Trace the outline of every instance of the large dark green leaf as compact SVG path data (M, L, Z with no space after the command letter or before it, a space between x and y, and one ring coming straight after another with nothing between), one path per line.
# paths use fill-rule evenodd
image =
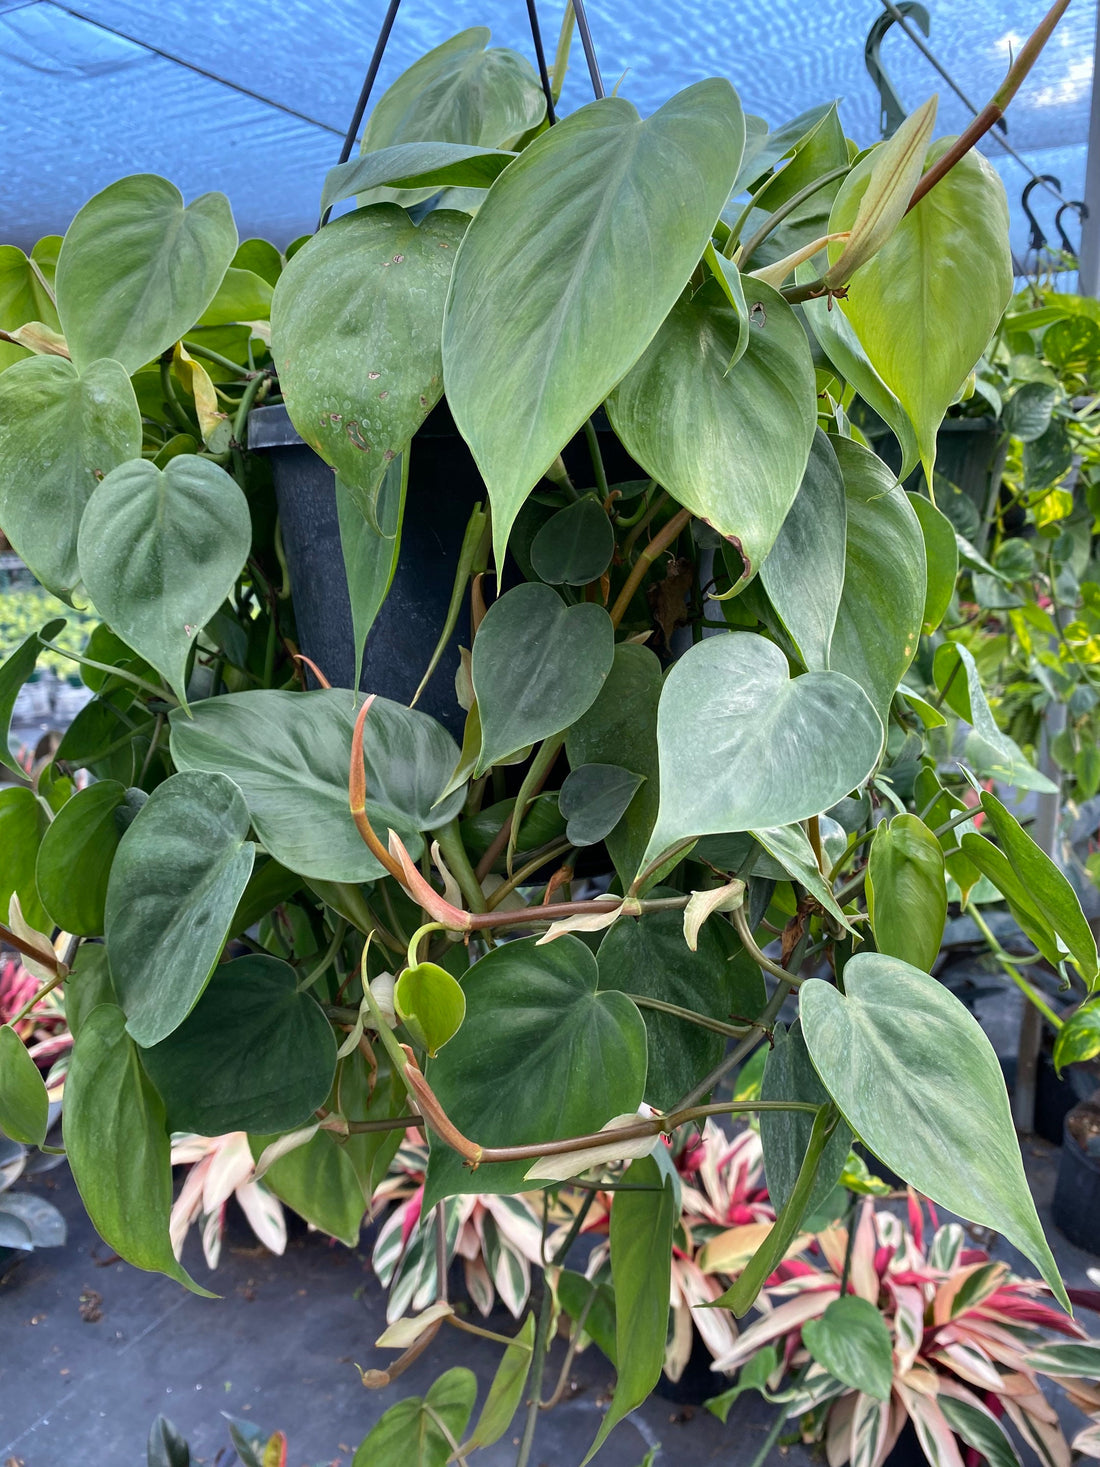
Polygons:
M845 995L819 978L802 984L799 1001L803 1030L813 1064L848 1124L882 1162L932 1200L971 1221L998 1230L1034 1262L1061 1303L1068 1308L1064 1287L1040 1225L1024 1172L1000 1066L989 1040L963 1004L935 979L899 960L874 953L859 953L844 966Z
M181 712L170 716L172 757L180 769L221 771L241 788L257 835L270 854L303 877L342 882L377 880L383 870L363 843L349 815L348 772L356 705L351 691L325 689L302 693L258 689L208 700L196 705L190 720ZM416 858L424 847L418 832L436 828L457 814L465 797L461 788L437 806L433 805L458 759L458 749L448 734L430 716L378 697L367 718L364 740L368 813L383 840L389 827L396 830Z
M186 772L174 775L156 789L134 819L119 844L109 878L105 906L105 932L113 979L131 1036L145 1048L172 1034L194 1007L217 963L237 906L252 870L254 847L247 837L250 816L238 787L222 773Z
M413 1397L400 1401L388 1409L359 1446L352 1461L352 1467L444 1467L451 1458L453 1447L463 1436L476 1398L477 1382L473 1372L463 1367L453 1367L435 1381L424 1398Z
M354 660L351 669L332 669L336 682L358 686L366 639L390 588L398 563L409 468L410 449L406 448L390 465L381 483L376 508L377 529L363 516L352 493L336 478L335 489L342 555L352 613Z
M10 1140L30 1146L40 1146L45 1139L49 1115L49 1101L42 1075L22 1040L9 1023L0 1027L0 1129Z
M322 212L341 200L385 184L392 188L433 190L451 187L487 188L516 155L511 152L453 142L422 141L401 143L369 152L331 169L326 177L321 199Z
M69 361L57 356L34 356L13 365L0 376L0 518L9 541L46 588L68 601L80 580L76 541L84 508L101 478L120 464L141 454L141 420L134 392L125 370L115 360L92 361L81 374Z
M759 1119L768 1192L777 1213L786 1205L793 1192L813 1130L814 1116L809 1112L794 1111L788 1112L761 1112ZM761 1098L766 1101L805 1102L820 1106L830 1098L812 1065L798 1019L786 1030L782 1024L775 1025L772 1047L767 1054L761 1086ZM853 1139L851 1130L841 1121L826 1143L806 1209L809 1214L822 1206L835 1187L845 1167Z
M40 930L49 927L49 918L39 899L35 879L35 868L40 845L49 823L48 811L31 789L25 786L0 787L0 921L6 921L12 894L18 895L24 919L34 928Z
M878 457L852 440L837 438L833 443L844 479L847 505L846 565L844 585L832 642L830 668L855 680L865 691L886 726L891 700L917 650L923 621L926 595L926 566L923 534L913 509L893 474Z
M472 679L482 726L482 744L475 775L533 743L567 729L592 705L611 667L614 656L614 631L609 615L600 605L582 602L569 607L551 587L528 582L513 588L492 605L478 629L472 653Z
M814 367L804 330L780 294L759 282L745 281L751 323L745 355L726 373L741 336L741 321L715 279L691 296L683 295L668 314L649 347L607 400L610 421L632 457L683 505L733 543L744 561L746 577L754 574L772 546L800 487L816 425Z
M788 633L792 637L808 671L828 669L832 639L844 583L847 510L844 482L829 438L817 428L799 491L760 570L760 581Z
M880 1401L889 1401L893 1382L892 1336L885 1320L874 1304L859 1296L846 1296L834 1300L820 1317L807 1321L802 1328L803 1342L813 1358L833 1377L851 1388Z
M195 1007L175 1032L143 1053L144 1065L165 1103L170 1129L217 1137L231 1131L280 1132L307 1123L327 1098L335 1070L336 1046L332 1029L314 998L307 992L298 993L296 975L290 965L268 956L250 955L219 966Z
M273 1162L264 1174L265 1184L293 1210L321 1231L351 1247L357 1245L366 1205L358 1174L349 1155L328 1131L318 1131L308 1142L291 1150ZM268 1144L277 1139L274 1135L252 1135L249 1142L254 1156L258 1159Z
M745 136L740 104L726 81L713 79L690 86L644 121L626 100L608 97L587 105L535 140L497 180L468 230L456 262L443 331L443 360L448 402L483 474L492 503L495 559L501 567L510 529L524 499L563 447L641 355L675 302L702 254L737 172Z
M106 947L101 944L84 943L79 948L71 971L65 985L65 1006L66 1019L74 1038L78 1037L86 1017L102 1004L117 1005L117 997L111 979Z
M750 633L729 633L709 637L689 650L667 676L659 705L660 810L646 855L651 860L684 838L790 824L825 810L862 783L878 761L883 729L871 704L854 681L836 672L811 672L790 680L786 658L772 642Z
M871 845L866 872L867 909L878 951L930 972L940 949L947 913L947 892L943 849L933 832L914 814L904 813L878 824Z
M25 638L0 665L0 763L21 779L24 774L9 746L9 740L12 717L19 693L34 671L43 640L51 640L65 625L65 620L59 618L44 625L40 631Z
M468 218L452 211L432 211L418 228L395 204L379 204L339 218L320 232L294 256L279 279L272 304L272 347L287 408L299 434L333 469L362 512L378 528L377 499L388 468L439 399L443 391L440 332L450 273Z
M227 472L212 462L187 453L171 459L163 471L142 458L120 465L107 475L88 501L81 523L78 546L81 575L97 610L130 647L166 678L181 701L185 701L185 670L195 639L232 590L249 552L253 534L246 496Z
M468 1012L462 1029L428 1066L427 1076L444 1109L461 1132L481 1146L525 1145L594 1132L615 1116L635 1111L642 1098L646 1074L646 1032L637 1008L619 992L597 992L599 973L595 957L581 940L567 935L541 947L534 938L503 944L471 967L462 980ZM424 1205L426 1210L443 1197L458 1193L520 1191L531 1162L484 1163L472 1173L456 1153L433 1137Z
M102 1240L135 1267L164 1273L198 1293L204 1293L175 1260L169 1236L169 1219L173 1196L169 1138L162 1103L143 1070L137 1048L126 1031L124 1013L112 1003L102 1003L86 1016L75 1043L67 1079L63 1126L66 1153L85 1207Z
M53 922L64 930L82 936L97 936L103 934L106 896L111 865L123 831L115 815L126 799L126 788L119 782L104 779L78 792L62 807L43 837L36 864L36 881L40 897Z
M82 369L101 356L115 359L130 375L175 343L199 318L214 296L236 250L238 239L228 199L221 193L205 193L186 207L176 186L153 174L139 174L118 180L91 198L76 215L66 234L58 262L56 280L57 308L72 359Z

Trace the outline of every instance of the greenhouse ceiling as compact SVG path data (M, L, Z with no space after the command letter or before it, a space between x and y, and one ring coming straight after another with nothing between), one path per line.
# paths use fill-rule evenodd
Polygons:
M385 8L384 0L284 0L265 8L217 0L81 0L75 7L50 0L0 0L0 77L1 239L27 247L41 234L63 231L83 199L124 173L149 170L170 177L189 198L208 189L222 189L232 201L242 236L261 235L282 245L314 227L323 172L336 160ZM864 145L879 138L879 98L864 63L864 39L882 8L878 0L831 0L827 3L763 0L693 5L641 0L589 0L588 8L604 81L648 113L676 90L710 73L728 74L749 109L775 124L822 100L839 98L847 133ZM1096 0L1074 0L1009 114L1008 139L1027 164L1025 169L990 140L984 148L1003 176L1012 208L1014 248L1022 260L1030 233L1020 202L1029 171L1057 176L1065 200L1082 198L1096 27ZM1044 0L928 0L931 49L974 103L988 99L1018 46L1046 9ZM531 52L524 0L403 0L374 95L417 56L466 26L488 24L497 43ZM940 132L959 132L970 115L907 36L894 27L882 45L882 61L907 109L940 92ZM574 108L590 98L589 81L577 41L562 104ZM1031 199L1045 234L1054 242L1056 199L1038 190ZM551 52L561 17L561 0L539 0L542 25ZM1068 235L1076 243L1078 222L1067 214Z

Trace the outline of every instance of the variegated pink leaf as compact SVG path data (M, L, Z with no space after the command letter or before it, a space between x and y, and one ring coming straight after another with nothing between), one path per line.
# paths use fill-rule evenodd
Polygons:
M898 1392L915 1427L922 1448L931 1467L964 1467L957 1440L934 1397L923 1395L898 1385Z
M884 1456L885 1441L889 1420L889 1403L880 1401L861 1392L856 1394L851 1429L851 1445L850 1456L852 1467L878 1467Z

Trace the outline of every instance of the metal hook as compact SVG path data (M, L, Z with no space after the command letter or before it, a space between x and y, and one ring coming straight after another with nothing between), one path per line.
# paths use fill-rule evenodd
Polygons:
M1041 183L1046 182L1051 184L1060 191L1061 187L1060 179L1052 175L1039 175L1032 178L1023 188L1021 199L1022 207L1030 226L1028 245L1029 252L1033 250L1038 254L1048 242L1032 210L1029 201L1032 191Z
M870 29L865 45L865 60L868 71L880 95L880 129L884 138L892 136L908 114L880 60L880 50L883 39L897 19L896 15L884 13L875 20ZM930 34L930 18L927 9L917 0L898 0L895 9L916 22L926 37Z
M1078 258L1079 251L1073 247L1062 224L1062 216L1066 209L1074 208L1080 223L1088 218L1089 212L1087 205L1082 201L1078 200L1074 201L1070 200L1063 203L1058 209L1055 216L1055 222L1065 253L1074 259Z

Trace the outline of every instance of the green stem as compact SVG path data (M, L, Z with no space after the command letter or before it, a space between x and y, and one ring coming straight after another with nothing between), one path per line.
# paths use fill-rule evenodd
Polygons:
M181 431L194 437L201 437L196 424L190 421L178 399L171 377L172 355L170 351L161 357L159 363L160 385L171 416Z
M826 172L799 190L774 211L744 245L739 254L738 269L744 272L754 252L784 219L798 206L827 184L846 175L850 170L850 165L846 164Z
M335 960L348 929L348 925L343 917L338 916L334 933L328 948L320 960L299 983L296 991L300 993L311 987L327 970Z
M181 343L185 349L191 356L206 360L239 377L248 378L252 376L252 372L247 368L216 352L207 347L186 339Z
M646 545L623 585L610 613L613 626L618 627L635 593L654 562L660 554L671 546L690 522L691 516L688 510L680 508Z
M759 1017L755 1022L758 1031L748 1036L678 1103L678 1108L690 1106L714 1089L730 1070L739 1065L769 1034L772 1023L777 1017L788 995L789 989L786 981L778 986Z
M797 986L802 980L767 957L756 943L743 906L733 910L732 919L746 952L760 968L792 986Z
M981 932L998 964L1010 976L1026 997L1052 1026L1057 1033L1063 1026L1063 1021L1049 1006L1041 996L1016 968L992 931L981 915L979 909L971 902L967 902L966 910Z
M708 1030L738 1039L744 1038L752 1026L738 1026L730 1025L694 1011L650 997L632 993L627 995L637 1006L668 1014Z
M178 701L173 694L166 689L157 686L121 668L90 659L75 653L44 639L40 639L42 646L56 652L62 656L81 665L91 667L121 679L164 702L169 703L174 707L179 706Z
M585 420L584 431L598 491L602 502L606 502L609 491L606 473L595 427L591 418Z
M463 842L457 818L453 818L433 834L444 860L456 880L470 910L476 912L483 912L487 910L485 897Z
M542 848L522 867L493 891L486 901L487 910L494 910L510 895L545 865L570 851L573 847L571 841L563 840Z
M252 378L244 389L233 424L233 440L238 448L242 448L246 442L248 416L261 390L270 380L269 371L262 371Z
M407 950L407 961L410 968L417 967L421 961L418 954L421 941L432 932L447 930L443 923L432 921L421 926L415 931L410 939Z

